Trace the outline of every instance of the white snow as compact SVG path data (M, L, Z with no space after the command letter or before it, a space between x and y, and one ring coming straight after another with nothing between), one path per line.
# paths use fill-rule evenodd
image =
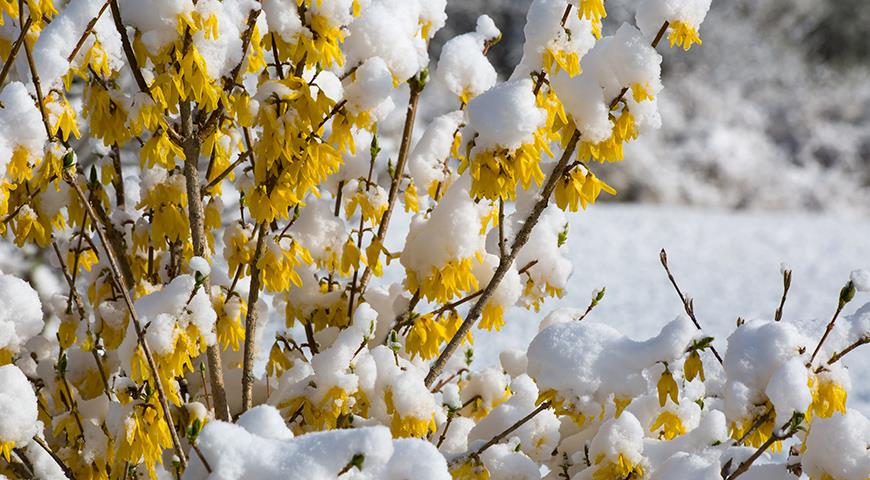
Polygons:
M16 354L27 341L41 332L44 327L42 306L36 291L26 282L12 275L0 274L0 350L6 350L10 353Z
M0 442L15 442L16 446L24 446L30 443L31 439L37 432L37 400L33 390L28 380L18 367L11 365L0 366Z
M523 144L532 142L533 134L546 120L546 113L536 105L532 80L526 78L506 82L493 87L469 102L468 109L469 127L478 133L475 150L484 151L495 148L514 150Z
M817 419L813 421L806 441L807 451L803 456L802 463L805 472L812 478L821 478L826 474L831 478L847 480L864 480L870 476L870 456L867 451L870 446L870 421L858 411L850 410L844 416L838 413L827 419Z

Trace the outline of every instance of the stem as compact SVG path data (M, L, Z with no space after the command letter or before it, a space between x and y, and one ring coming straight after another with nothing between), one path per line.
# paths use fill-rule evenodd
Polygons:
M28 17L23 25L20 33L14 44L12 46L9 56L6 60L0 73L0 87L3 84L10 71L15 58L19 51L21 46L24 42L27 33L32 23L32 18Z
M23 43L26 57L35 91L37 96L37 101L43 123L48 139L53 137L49 123L47 114L45 110L44 99L42 91L41 84L36 66L33 58L31 48L25 40ZM19 15L23 15L23 12L20 0L19 1ZM23 18L20 20L23 25Z
M192 134L191 113L191 107L189 102L183 102L181 106L181 124L184 137L183 145L185 157L183 170L185 175L188 206L188 214L194 255L205 258L209 256L209 251L205 229L205 215L198 166L201 145L197 137ZM220 346L216 344L207 347L207 360L216 419L228 421L230 417L222 368ZM206 293L210 295L207 278L205 285Z
M84 194L76 179L65 172L64 175L67 182L74 190L82 203L95 226L96 231L104 249L110 268L111 275L119 290L132 319L139 343L145 356L157 390L158 396L164 416L164 420L167 424L176 453L182 466L186 467L187 460L172 420L171 412L160 376L150 348L144 335L144 331L130 295L125 278L121 274L115 255L110 247L106 234L98 224L96 214Z
M33 436L33 441L49 454L52 458L64 472L67 477L71 479L76 478L72 472L69 467L65 464L61 458L57 456L49 446L42 439L37 436Z
M499 204L498 219L499 224L498 227L499 241L498 239L499 253L502 258L506 255L506 247L504 227L504 221L505 217L504 210L504 200L500 195L498 203Z
M550 407L550 402L544 402L527 415L513 424L503 431L495 436L475 451L467 453L458 457L450 463L454 465L461 462L466 458L472 456L478 456L489 448L498 443L540 413Z
M772 445L776 442L789 438L795 434L798 430L797 428L789 428L788 432L784 434L775 432L746 460L740 464L736 470L725 478L725 480L733 480L747 472L754 462ZM788 427L792 422L790 419L789 422L780 429L781 430Z
M810 366L813 362L827 338L832 330L839 315L842 311L845 305L845 302L840 302L831 320L827 325L823 335L812 353L811 358L807 365Z
M698 330L702 329L694 313L693 300L685 296L679 287L669 268L667 254L664 248L660 252L660 260L666 272L669 279L680 299L684 307L685 311ZM723 364L723 359L715 348L711 344L710 348L715 357L722 366Z
M399 152L394 176L392 180L389 192L387 209L381 219L375 240L383 245L393 210L398 198L399 188L404 171L410 147L419 97L423 89L422 82L410 81L409 85L411 89ZM359 286L360 296L364 293L372 272L368 265L364 270ZM352 315L353 311L348 313Z
M117 0L110 0L110 5L115 26L122 40L122 47L126 56L133 76L140 90L145 93L151 96L151 91L140 69L125 26L124 26Z
M228 95L236 85L236 80L247 57L247 52L249 47L256 22L261 10L255 9L250 11L248 16L246 29L241 37L242 43L241 47L242 51L242 57L239 62L233 69L228 76L223 78L224 84L224 89ZM224 102L220 102L217 109L204 121L199 129L197 136L201 139L203 139L210 135L217 127L220 119L225 111Z
M535 204L515 237L509 253L501 258L491 280L483 290L479 299L471 308L463 322L456 333L447 344L445 348L432 365L425 381L426 386L430 387L441 373L449 359L459 346L482 312L484 306L501 282L523 246L528 242L531 232L543 212L549 204L550 198L558 180L562 175L580 139L580 131L575 129L567 144L562 156L549 177L541 192L539 200Z
M202 187L200 194L204 196L207 194L210 189L219 183L231 173L237 167L247 159L251 155L250 151L240 154L236 161L235 161L212 180L206 185Z
M61 267L62 274L67 282L70 290L70 298L75 304L81 322L87 321L83 303L75 287L75 281L70 275L59 248L55 240L52 246ZM91 348L91 352L97 366L104 389L104 393L111 403L112 398L108 384L108 380L101 361L95 348Z
M264 246L264 238L266 234L266 224L263 222L258 225L256 248L251 263L251 279L248 300L248 305L245 323L245 337L242 382L242 412L246 411L252 407L252 392L254 379L252 370L255 352L255 347L254 343L257 324L257 317L256 304L259 297L260 283L260 269L258 265Z
M72 63L80 50L83 46L87 38L92 31L95 25L110 4L111 0L106 0L95 17L90 20L81 36L73 49L67 58L68 62Z
M841 359L850 352L863 345L870 343L870 334L867 334L848 346L842 350L836 353L828 360L827 364L830 365L835 363ZM821 367L815 371L820 374Z
M115 190L116 204L119 209L125 210L126 204L124 181L121 160L121 155L119 147L116 144L112 146L111 156L113 164L113 168L115 171L116 181L113 182Z

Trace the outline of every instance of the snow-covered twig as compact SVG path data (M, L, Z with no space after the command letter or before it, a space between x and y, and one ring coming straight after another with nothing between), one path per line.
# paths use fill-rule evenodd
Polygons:
M128 289L127 283L121 272L118 262L109 243L107 235L99 225L96 214L84 194L76 178L68 172L64 172L64 179L72 187L86 211L95 225L95 229L102 244L110 267L110 273L120 292L136 331L138 341L146 358L158 395L165 421L168 427L174 448L181 464L186 467L187 461L172 420L172 416L159 372L147 341L141 324Z

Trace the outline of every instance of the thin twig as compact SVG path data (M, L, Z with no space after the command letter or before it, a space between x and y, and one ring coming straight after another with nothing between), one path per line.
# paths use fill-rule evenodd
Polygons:
M248 305L245 322L245 336L242 381L242 412L246 411L252 407L253 378L253 364L255 353L255 339L257 324L257 304L259 297L260 283L260 268L258 264L263 251L266 232L266 222L261 222L257 228L257 238L256 247L251 262L251 278L248 299Z
M112 0L106 0L99 10L97 15L90 20L75 46L67 58L67 61L71 63L75 58L87 39L87 38L92 31L96 24L103 14L111 1Z
M541 412L549 408L550 408L550 402L546 401L541 404L530 413L513 424L500 433L496 435L475 451L464 454L451 461L452 466L453 465L460 463L468 457L478 456L486 450L506 438L513 432L529 421Z
M134 325L139 343L146 358L164 415L164 419L169 429L174 448L181 464L186 468L187 462L186 456L183 450L172 420L171 412L160 375L144 333L143 328L132 301L127 284L121 273L120 268L105 233L98 223L96 214L84 194L76 179L65 172L64 174L65 180L75 191L95 226L95 229L102 244L110 267L110 273L120 292Z
M45 104L40 79L29 44L25 40L24 45L25 53L28 65L31 73L31 77L37 97L37 101L43 124L48 138L50 139L53 137L45 108ZM18 13L23 16L23 10ZM21 5L20 0L18 5Z
M816 346L806 367L810 367L818 354L833 328L840 314L847 303L851 300L854 295L855 288L853 283L850 279L840 292L837 308L829 323L827 325L823 335Z
M746 460L739 465L736 470L725 478L725 480L733 480L745 473L746 473L755 461L771 447L775 442L787 439L794 435L799 429L793 425L793 420L790 419L787 424L782 427L779 431L773 432L769 438ZM785 433L780 433L787 428L789 430Z
M827 365L831 365L837 362L850 352L863 345L870 343L870 333L868 333L842 350L833 354L831 358L828 360ZM820 373L823 368L821 366L816 369L816 373Z
M46 444L44 440L37 436L33 436L33 441L49 454L52 458L63 471L68 478L72 479L76 478L73 473L71 469L65 464L61 458L57 456L53 450Z
M783 310L784 306L791 283L792 276L792 272L790 269L786 269L782 272L783 278L783 291L779 305L776 310L774 320L778 322L782 319Z
M52 242L52 246L61 267L62 274L67 282L70 290L70 297L75 304L81 322L86 322L86 316L83 303L75 287L75 282L69 273L59 248L56 242ZM107 377L96 349L92 347L91 352L97 366L98 370L104 389L104 393L110 402L113 400L111 395Z
M206 195L210 189L219 183L231 173L237 167L247 159L251 155L251 151L246 151L238 156L236 160L213 179L206 185L202 187L201 191L201 195Z
M410 90L410 95L396 166L389 191L387 208L382 217L377 231L375 240L383 244L389 225L392 213L397 202L400 184L403 177L413 132L419 98L424 86L422 82L416 81L409 82ZM365 267L359 286L360 296L364 293L372 272L369 266ZM348 313L352 315L353 311Z
M446 365L449 359L459 346L482 312L483 308L502 280L522 248L528 241L532 230L543 212L549 204L550 198L558 180L561 176L575 150L580 138L580 130L575 130L568 142L562 156L542 189L539 199L535 204L515 237L508 255L501 257L498 265L491 279L482 292L479 298L469 311L465 319L439 356L432 365L425 381L426 385L430 387Z
M660 252L660 261L666 272L669 279L680 299L686 313L698 330L702 329L695 315L693 305L693 300L683 294L669 268L667 253L664 248ZM715 348L711 344L710 348L715 357L722 366L723 364L723 359Z
M0 73L0 88L3 84L10 71L16 57L32 23L32 18L29 16L23 25L20 33L14 44L12 46L9 56L6 60Z
M196 443L192 443L191 445L193 449L196 454L209 474L211 474L213 471L210 464L205 458L200 448Z

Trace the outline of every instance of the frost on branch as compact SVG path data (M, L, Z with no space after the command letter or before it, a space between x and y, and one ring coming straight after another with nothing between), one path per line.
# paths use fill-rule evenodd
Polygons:
M603 162L621 162L625 145L662 123L658 109L663 47L698 45L709 0L644 0L637 11L637 25L610 25L603 0L534 0L525 19L523 57L508 79L500 80L488 57L506 27L481 11L474 30L447 40L438 58L430 57L429 42L446 23L445 2L424 0L70 0L0 1L0 210L0 234L26 262L0 277L0 478L247 478L496 479L779 478L802 469L814 480L867 479L867 420L851 407L848 353L870 342L870 307L844 312L845 306L868 289L867 272L855 271L836 299L838 308L822 334L783 318L743 321L729 337L711 337L685 300L688 317L641 319L662 326L653 338L637 339L594 310L605 292L568 292L569 281L575 257L593 253L567 245L569 218L616 191L595 173ZM539 326L531 345L498 351L499 367L478 360L482 330L499 330L512 320ZM541 313L547 299L560 297L571 306Z

